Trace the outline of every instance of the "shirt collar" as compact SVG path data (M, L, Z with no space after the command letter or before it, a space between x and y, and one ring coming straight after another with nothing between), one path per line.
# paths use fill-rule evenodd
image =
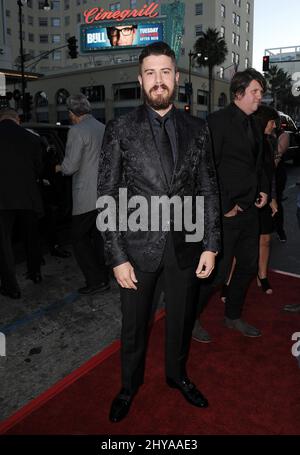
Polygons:
M150 105L145 104L147 111L152 122L154 119L158 119L161 123L161 121L164 121L169 118L173 120L175 111L175 106L173 105L171 109L163 116L161 116L153 109L149 106Z
M235 110L235 112L238 117L241 121L244 121L249 119L251 115L248 115L243 111L233 102L232 104Z

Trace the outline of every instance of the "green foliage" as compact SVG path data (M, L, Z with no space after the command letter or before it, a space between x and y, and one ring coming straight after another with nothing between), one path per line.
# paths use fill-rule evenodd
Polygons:
M213 88L212 80L213 78L213 67L220 65L225 61L228 50L226 42L223 38L219 36L219 32L215 29L209 27L197 40L194 45L194 53L199 55L194 56L194 59L199 66L208 67L209 83L208 111L209 113L211 113L211 103Z

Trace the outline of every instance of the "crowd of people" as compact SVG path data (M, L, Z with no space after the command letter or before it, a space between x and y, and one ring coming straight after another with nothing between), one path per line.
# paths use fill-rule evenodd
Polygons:
M245 337L260 337L261 331L241 318L249 282L255 277L263 292L270 294L274 291L267 276L271 234L278 224L282 223L281 158L288 145L286 134L279 129L279 119L276 109L260 104L267 85L262 74L251 68L234 74L230 86L232 97L231 105L209 115L207 122L176 109L174 102L179 77L174 52L166 43L154 43L143 48L139 58L139 81L143 94L144 104L125 115L109 122L106 127L92 116L90 103L83 94L72 95L67 102L71 123L63 161L55 166L55 172L62 176L73 176L72 185L73 204L71 238L75 258L85 279L85 285L77 290L82 295L101 294L109 289L109 267L120 287L122 318L121 345L122 388L112 402L109 418L114 423L126 417L139 388L143 383L148 336L158 283L163 293L166 311L166 348L165 371L167 385L178 390L191 405L202 408L208 407L208 400L189 377L186 368L191 337L201 342L211 342L211 337L200 323L200 318L214 290L221 286L225 308L224 325L229 329L237 330ZM37 220L44 216L42 199L38 184L43 168L40 138L20 125L18 114L10 108L0 113L0 256L1 294L13 298L20 298L21 292L16 278L11 237L14 223L19 219L23 229L27 254L28 276L36 283L41 281L41 254ZM199 197L204 197L204 234L202 239L187 241L187 225L177 229L175 211L170 210L166 228L164 213L152 213L149 206L153 197L191 198L190 210L194 218L197 214ZM119 191L126 188L128 200L143 196L147 206L140 207L135 219L135 227L124 229L118 207ZM113 198L117 206L114 227L99 230L98 219L107 217L107 207L97 202L101 198ZM160 221L156 230L144 229L139 223L150 213ZM111 34L113 38L123 35L120 30ZM300 311L295 305L286 311ZM127 219L134 217L129 207ZM298 218L300 209L299 195Z

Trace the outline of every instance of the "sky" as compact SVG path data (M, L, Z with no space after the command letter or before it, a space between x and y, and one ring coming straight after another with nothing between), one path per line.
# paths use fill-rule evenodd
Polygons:
M265 48L273 48L300 45L300 0L254 0L254 20L253 67L262 72L262 59Z

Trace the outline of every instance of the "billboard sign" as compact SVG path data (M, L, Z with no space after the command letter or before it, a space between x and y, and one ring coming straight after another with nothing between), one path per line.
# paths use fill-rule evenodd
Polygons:
M112 10L104 10L104 8L99 8L95 7L88 9L84 12L85 23L88 24L105 20L113 20L121 22L129 18L139 18L143 17L148 18L153 18L159 15L158 8L159 10L159 4L153 1L150 5L145 5L140 9L129 9L110 11Z
M91 52L99 51L105 49L135 48L142 47L157 41L164 41L164 25L163 21L156 20L158 21L144 22L122 23L110 22L104 25L103 23L98 25L81 26L81 52L85 54Z

